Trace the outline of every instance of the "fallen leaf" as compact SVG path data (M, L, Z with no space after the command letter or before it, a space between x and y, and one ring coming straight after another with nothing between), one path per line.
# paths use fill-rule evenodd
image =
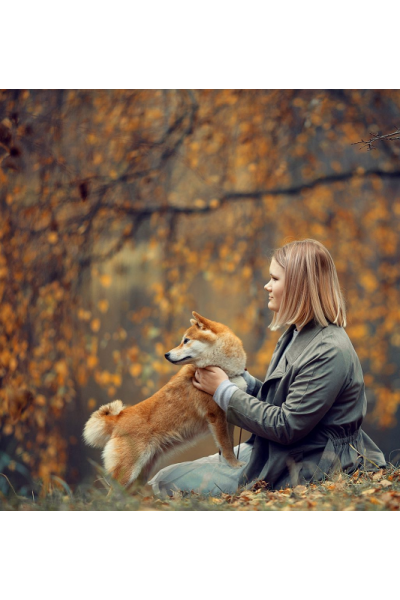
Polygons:
M214 504L220 504L224 503L224 500L220 498L212 497L211 500Z
M324 495L321 493L317 491L316 492L312 492L309 496L309 499L315 500L316 499L322 498Z
M380 484L383 487L388 487L392 485L392 482L385 479L381 481Z
M380 499L384 502L388 502L392 500L393 498L393 497L392 493L388 492L387 492L380 495Z
M361 494L364 495L369 495L374 493L377 491L373 488L369 488L367 489L362 491Z
M248 495L244 493L243 493L238 497L243 501L248 502L253 499L252 496Z
M382 505L385 503L375 497L371 497L370 500L371 503L374 504L378 505Z

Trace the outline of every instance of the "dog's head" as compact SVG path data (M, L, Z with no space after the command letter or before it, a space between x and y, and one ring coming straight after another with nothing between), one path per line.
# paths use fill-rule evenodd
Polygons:
M165 354L165 358L174 364L180 365L189 364L193 364L198 367L213 366L219 366L227 372L230 371L236 374L243 372L245 366L246 358L241 341L233 333L229 328L219 323L210 320L203 317L194 311L192 314L194 318L190 320L191 326L184 334L180 345Z

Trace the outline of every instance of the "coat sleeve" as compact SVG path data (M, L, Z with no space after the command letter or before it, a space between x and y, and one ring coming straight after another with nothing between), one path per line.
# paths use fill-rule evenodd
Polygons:
M248 371L245 371L242 375L245 380L247 384L247 394L248 394L252 396L257 396L259 391L260 390L262 386L262 382L258 379L248 373Z
M313 358L301 368L289 388L286 399L280 407L259 400L240 390L236 391L232 396L228 405L227 416L228 421L257 435L284 445L292 444L307 435L319 422L334 403L345 383L347 370L344 357L339 348L329 346Z

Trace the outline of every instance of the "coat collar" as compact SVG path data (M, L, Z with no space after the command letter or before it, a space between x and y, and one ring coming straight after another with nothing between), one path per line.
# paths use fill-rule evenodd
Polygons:
M285 358L288 366L291 366L294 362L301 354L312 340L312 339L324 328L313 319L312 318L301 330L286 353ZM277 368L284 349L291 339L293 330L295 329L295 324L289 325L289 327L279 339L274 354L274 356L267 372L265 383L271 379L280 378L282 377L286 369Z
M301 354L312 340L324 327L317 322L316 320L312 319L302 328L293 343L290 347L285 355L285 357L289 365L293 364L295 361ZM296 325L291 325L286 333L292 332Z

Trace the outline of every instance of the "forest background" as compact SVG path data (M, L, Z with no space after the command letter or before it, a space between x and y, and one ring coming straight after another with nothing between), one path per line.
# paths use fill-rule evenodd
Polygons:
M400 141L378 140L375 151L353 143L377 133L395 132L400 124L400 90L4 90L0 92L0 469L21 493L29 493L32 479L62 478L72 487L95 479L89 457L100 463L100 452L88 449L82 442L82 428L92 410L111 399L120 398L128 405L140 402L161 387L177 370L164 359L164 353L178 344L193 310L228 325L243 339L250 373L263 379L279 333L266 328L271 319L263 286L268 280L270 251L292 239L316 238L326 245L334 258L348 310L347 332L363 364L369 409L364 427L392 463L399 461L400 351L400 196ZM211 438L168 461L187 460L216 451ZM0 492L9 488L6 480L0 479Z

